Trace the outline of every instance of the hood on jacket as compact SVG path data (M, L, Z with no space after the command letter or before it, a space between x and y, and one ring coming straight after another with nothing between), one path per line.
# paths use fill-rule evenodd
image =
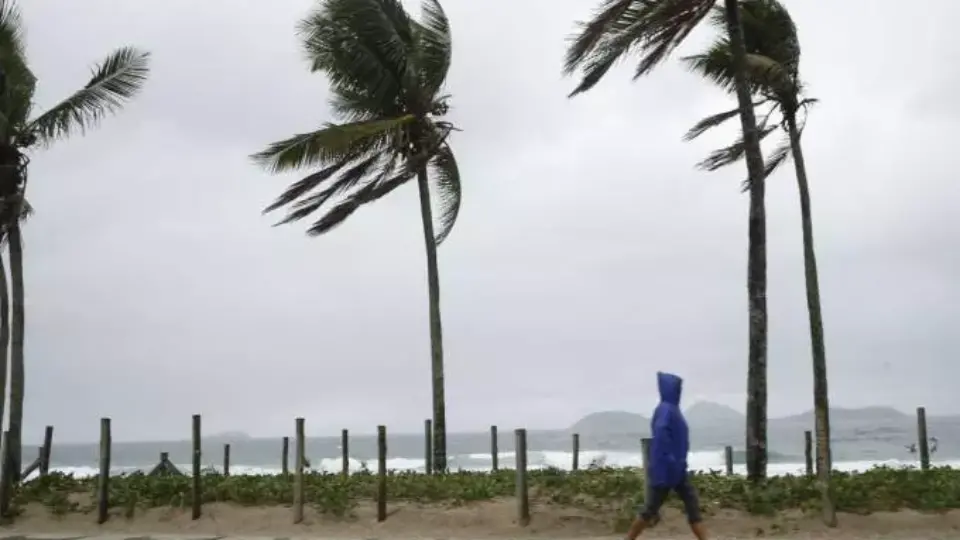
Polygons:
M682 389L682 378L674 374L663 372L657 372L657 379L659 392L661 401L677 406L679 406Z

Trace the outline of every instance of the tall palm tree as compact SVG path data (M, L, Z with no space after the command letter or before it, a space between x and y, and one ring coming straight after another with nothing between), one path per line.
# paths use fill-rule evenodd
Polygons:
M723 0L726 28L734 61L734 79L742 131L742 145L746 159L749 180L748 259L748 274L747 278L749 323L746 430L747 476L756 482L766 476L767 454L767 308L766 233L764 165L756 119L751 99L751 90L746 77L746 56L737 0ZM582 79L571 95L582 93L592 88L620 58L635 51L640 56L634 78L645 75L670 55L699 23L711 13L716 0L603 0L600 8L589 22L585 23L567 51L565 65L566 74L582 71Z
M21 440L24 394L24 352L25 318L21 218L27 211L25 196L30 153L95 126L106 116L118 110L140 90L149 73L148 54L129 47L117 49L96 66L88 83L63 101L42 113L31 117L36 80L28 66L25 49L24 30L20 13L14 0L0 0L0 110L0 201L6 221L1 224L9 244L11 287L10 389L9 431L13 474L18 478L21 468Z
M329 123L313 132L296 135L272 144L252 158L273 173L310 168L318 169L289 187L264 212L287 208L289 214L277 224L289 223L318 214L307 234L314 236L326 233L345 220L362 205L376 201L409 181L416 180L427 260L433 408L433 463L435 471L447 470L443 351L437 247L449 234L458 216L461 196L460 176L448 138L454 127L441 118L447 113L449 96L441 93L451 61L451 38L448 20L438 0L424 0L420 22L408 15L399 0L320 0L316 9L301 22L299 30L312 72L323 72L329 80L332 95L331 106L340 123ZM431 202L431 188L437 197Z
M740 0L747 56L748 78L757 100L756 107L766 109L759 127L761 139L778 129L784 132L783 140L769 158L765 168L768 175L792 157L794 163L800 199L805 277L813 364L815 425L817 445L816 458L824 521L834 527L837 521L830 485L831 464L829 406L825 348L817 266L814 245L809 186L801 142L807 107L817 100L804 97L804 88L799 71L801 49L795 24L786 8L776 0ZM729 91L734 85L732 55L729 40L717 38L703 53L684 59L692 69ZM708 170L715 170L740 160L743 156L742 148L736 143L713 153L699 165ZM691 140L735 116L739 112L735 109L706 117L696 124L684 137ZM723 13L716 13L711 20L715 26L723 25ZM779 123L770 121L777 113L780 117Z

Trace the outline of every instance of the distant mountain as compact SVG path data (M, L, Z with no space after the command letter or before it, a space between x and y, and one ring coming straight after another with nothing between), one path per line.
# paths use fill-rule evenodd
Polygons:
M725 424L734 424L741 425L745 420L745 416L737 410L727 406L711 402L702 401L694 404L684 411L684 415L688 423L692 426L697 426Z
M569 431L584 434L631 434L648 432L650 419L640 414L623 411L605 411L589 414L570 426ZM908 426L915 421L914 416L906 414L891 407L876 406L853 409L845 408L831 408L831 422L833 426L853 428L860 426ZM745 421L745 415L730 407L712 402L698 402L686 409L683 413L691 427L697 430L705 428L712 430L741 429ZM814 422L813 411L809 411L796 415L769 419L769 427L780 426L787 429L811 429Z
M844 423L896 424L913 421L915 417L902 412L891 407L877 406L852 409L842 408L831 408L830 420L832 425L839 422ZM813 411L807 411L801 414L775 419L777 421L786 421L802 423L811 423L815 420Z
M252 439L250 435L241 431L226 431L207 436L204 438L222 441L242 441Z
M639 414L622 411L605 411L590 414L582 418L570 427L570 431L586 435L595 434L624 433L635 433L644 432L649 429L649 419Z

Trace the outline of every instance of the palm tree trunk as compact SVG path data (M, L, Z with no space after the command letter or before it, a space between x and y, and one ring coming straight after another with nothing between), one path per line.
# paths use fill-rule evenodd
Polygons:
M0 254L0 393L0 423L4 417L7 395L7 375L9 367L10 322L9 292L5 265L3 261L2 254Z
M741 25L738 0L724 0L728 32L735 70L735 83L744 140L749 183L748 258L748 279L749 340L746 421L746 457L747 475L750 480L757 481L766 477L767 453L767 319L766 290L767 286L766 251L765 184L764 166L755 115L745 72L746 65L744 39Z
M830 474L832 466L830 444L829 404L824 335L817 266L814 245L810 196L805 163L800 142L800 134L797 127L795 111L790 111L786 116L792 155L794 161L800 199L805 277L813 363L816 454L818 481L822 499L823 520L829 526L833 527L837 525L836 511L831 492Z
M9 469L14 476L15 481L19 481L22 468L22 425L24 401L24 352L25 318L23 268L22 243L21 231L19 222L15 221L9 227L9 250L10 254L12 307L11 314L11 352L9 428L12 463ZM16 212L14 219L18 219L20 212Z
M430 336L431 340L431 360L433 419L432 423L433 435L433 462L434 472L445 472L447 467L445 408L445 391L444 366L440 304L439 276L436 244L433 226L432 211L427 170L423 166L418 172L418 188L427 260L428 280Z

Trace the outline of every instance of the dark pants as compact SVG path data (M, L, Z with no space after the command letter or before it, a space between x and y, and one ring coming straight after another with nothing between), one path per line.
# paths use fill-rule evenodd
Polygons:
M660 509L667 498L671 490L676 492L683 502L686 515L689 523L693 524L701 522L702 518L700 513L698 497L695 488L690 484L688 479L684 479L680 484L673 487L661 486L656 486L651 489L651 496L650 500L646 501L644 507L640 513L640 517L645 521L649 523L658 518Z

